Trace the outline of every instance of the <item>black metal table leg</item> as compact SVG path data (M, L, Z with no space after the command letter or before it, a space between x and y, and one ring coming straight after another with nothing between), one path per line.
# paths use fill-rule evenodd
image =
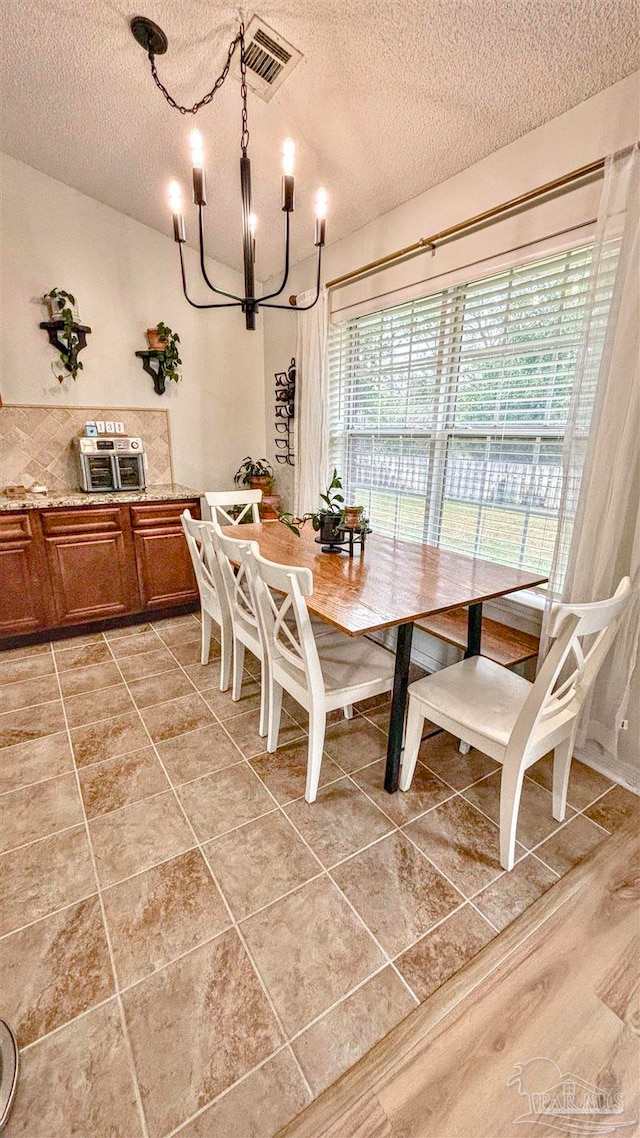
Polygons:
M384 786L388 793L396 793L398 786L404 727L413 627L413 623L409 622L398 626L394 677Z
M468 606L468 611L467 648L464 655L465 659L481 654L482 612L483 607L481 602Z

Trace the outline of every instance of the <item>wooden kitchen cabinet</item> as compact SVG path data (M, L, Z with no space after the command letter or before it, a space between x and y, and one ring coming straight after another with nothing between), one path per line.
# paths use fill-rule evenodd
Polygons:
M26 512L0 515L0 636L19 635L36 631L48 625L48 583L43 568L38 513Z
M131 613L139 610L140 603L135 570L129 548L130 540L126 507L113 506L43 512L42 525L45 551L52 587L55 624L64 626Z
M49 630L81 627L100 622L110 624L146 611L169 610L198 602L198 591L179 516L187 507L195 518L200 516L199 499L102 505L92 502L85 506L0 513L0 646L8 647L14 638Z
M162 503L131 505L131 517L138 579L143 610L165 608L170 605L185 604L198 598L197 586L180 519L186 504L168 501Z

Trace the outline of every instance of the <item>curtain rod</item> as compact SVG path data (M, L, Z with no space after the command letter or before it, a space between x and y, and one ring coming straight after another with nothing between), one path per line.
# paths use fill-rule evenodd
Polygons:
M446 228L428 237L424 237L405 247L331 280L325 284L328 289L337 287L395 262L418 254L428 249L433 251L438 244L462 234L468 230L489 222L502 215L545 196L574 182L598 173L604 169L606 159L603 157L505 202L491 208L466 220ZM296 294L289 297L290 305L295 306L297 299Z

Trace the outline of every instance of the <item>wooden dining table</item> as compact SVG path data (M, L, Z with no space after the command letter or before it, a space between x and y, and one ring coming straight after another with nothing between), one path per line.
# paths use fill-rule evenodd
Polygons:
M544 583L547 577L431 546L374 534L368 536L364 548L350 557L347 552L325 553L312 528L303 528L299 537L277 520L240 526L242 539L256 541L263 556L280 564L310 567L314 577L313 594L307 600L308 610L350 636L361 636L397 627L394 677L384 787L390 793L397 791L403 739L414 621L464 606L468 611L466 658L481 653L482 602ZM237 539L240 535L238 526L226 526L222 532Z

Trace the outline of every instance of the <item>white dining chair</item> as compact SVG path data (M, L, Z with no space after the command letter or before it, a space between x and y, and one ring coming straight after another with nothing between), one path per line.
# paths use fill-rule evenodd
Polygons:
M209 661L213 619L220 628L221 655L220 660L220 691L227 691L230 681L233 637L231 616L218 561L211 543L212 523L195 520L187 508L181 516L182 523L197 582L200 598L202 624L201 641L201 664L206 665Z
M204 496L207 503L211 510L212 519L216 521L222 526L239 524L244 521L250 516L253 523L260 523L259 506L262 500L263 494L261 489L246 489L234 491L206 492ZM228 512L228 507L242 507L237 514L233 515Z
M616 633L632 589L628 576L622 579L613 597L597 602L581 604L558 604L552 611L550 625L552 645L533 683L484 657L475 655L409 685L409 708L400 776L400 790L407 791L411 787L425 718L443 728L502 764L500 807L500 862L505 870L514 868L516 829L524 772L550 750L554 750L552 809L554 819L564 821L569 774L579 713ZM583 647L584 637L590 641Z
M242 558L253 592L268 660L269 710L268 752L277 751L283 690L287 691L309 714L309 739L305 798L310 804L316 800L321 768L327 713L342 708L350 719L354 702L389 691L393 688L394 656L387 649L363 637L351 637L329 627L323 635L315 636L305 598L313 594L313 576L310 568L282 565L268 561L254 548L246 548Z
M242 691L245 652L247 648L259 659L261 667L261 694L259 732L261 737L267 736L269 717L268 697L269 693L268 677L269 661L264 648L255 605L253 592L249 584L243 562L243 555L247 550L258 552L258 543L245 541L224 535L217 523L212 522L211 539L218 559L224 590L231 616L233 635L233 665L232 700L239 701Z

